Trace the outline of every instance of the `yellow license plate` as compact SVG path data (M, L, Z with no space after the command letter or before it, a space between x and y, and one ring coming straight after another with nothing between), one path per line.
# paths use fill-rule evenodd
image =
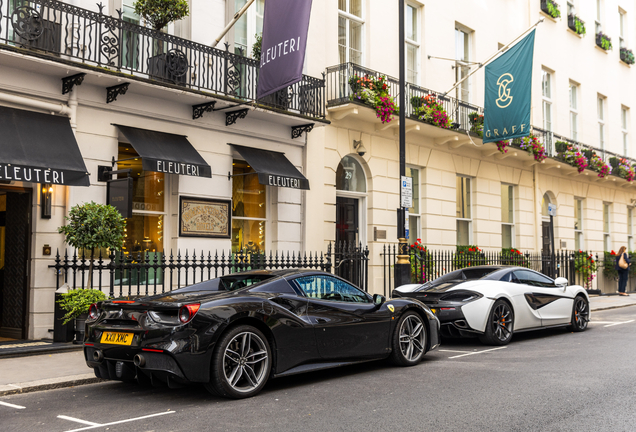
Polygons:
M108 344L127 345L131 345L134 334L132 333L107 332L106 332L105 331L102 335L100 342Z

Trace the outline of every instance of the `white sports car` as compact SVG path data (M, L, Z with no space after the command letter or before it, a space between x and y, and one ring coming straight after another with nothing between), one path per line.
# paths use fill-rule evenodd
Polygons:
M462 337L479 336L482 343L493 345L504 345L510 342L514 332L565 326L576 332L585 331L590 319L589 297L585 289L577 285L568 285L568 279L560 277L554 280L536 271L521 267L503 266L477 266L454 271L428 283L403 285L393 290L393 297L405 297L414 298L423 302L437 315L441 323L441 336Z

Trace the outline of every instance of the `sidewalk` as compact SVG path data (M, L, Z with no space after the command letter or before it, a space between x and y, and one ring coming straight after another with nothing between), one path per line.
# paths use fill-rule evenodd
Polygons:
M86 366L82 350L62 353L35 355L31 354L27 357L5 358L0 358L0 396L66 387L99 382L91 369ZM590 296L591 311L597 311L632 306L636 306L636 293L627 297L615 295L609 296Z

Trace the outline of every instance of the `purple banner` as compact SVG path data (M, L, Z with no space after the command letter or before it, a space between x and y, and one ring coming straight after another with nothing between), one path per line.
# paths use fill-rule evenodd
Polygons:
M312 0L267 0L265 3L261 57L257 94L259 99L296 83L302 79L302 70L304 62L306 43L311 11Z

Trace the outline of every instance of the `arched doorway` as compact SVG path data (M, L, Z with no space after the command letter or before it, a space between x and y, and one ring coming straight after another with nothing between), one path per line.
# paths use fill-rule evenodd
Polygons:
M357 245L366 243L366 204L367 189L366 182L366 178L363 167L354 156L348 155L341 160L336 171L336 234L335 238L337 243L347 243Z

